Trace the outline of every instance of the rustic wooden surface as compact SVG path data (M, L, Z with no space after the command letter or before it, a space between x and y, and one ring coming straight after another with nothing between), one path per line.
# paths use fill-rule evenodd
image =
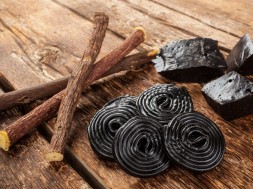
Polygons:
M140 51L159 47L169 41L179 39L185 39L199 36L212 38L218 40L222 53L226 56L231 49L243 34L248 33L253 39L252 1L240 0L227 1L223 0L206 1L196 0L136 0L120 1L116 0L104 1L78 0L74 1L60 0L34 0L16 1L2 0L0 4L0 74L0 85L6 92L13 89L20 89L52 80L69 74L74 66L80 59L90 34L92 24L93 10L106 12L110 17L109 31L107 33L101 53L99 57L103 57L107 53L121 43L124 38L130 34L135 26L143 26L147 31L148 37L146 42L136 50ZM1 151L0 156L2 170L7 170L7 174L0 173L0 188L5 187L3 178L9 181L16 177L16 182L12 183L8 182L10 188L22 188L24 181L26 188L35 187L44 182L51 182L51 176L55 181L50 185L41 184L46 188L52 186L60 188L68 183L68 174L74 175L71 183L73 188L83 188L89 186L84 181L80 180L80 176L95 188L138 188L252 188L253 178L253 114L230 122L225 121L208 106L201 93L201 85L196 83L175 83L181 86L186 86L192 96L196 110L201 112L213 120L222 129L227 145L225 156L221 164L212 171L202 174L196 174L174 167L155 177L147 179L140 179L132 177L123 172L116 163L105 161L97 157L91 149L86 132L87 126L94 113L105 103L109 100L124 94L137 95L147 88L157 83L170 83L171 81L164 79L155 72L151 65L137 72L128 72L109 77L98 82L90 87L87 93L83 94L74 117L74 125L66 152L66 163L54 165L49 165L44 162L42 155L48 146L47 140L51 137L55 119L51 120L42 126L39 132L35 131L12 147L11 156ZM26 175L32 175L29 180L21 180L25 177L17 177L21 174ZM8 119L22 115L16 110ZM38 174L44 174L45 181L39 178ZM61 166L65 167L60 171L56 171ZM8 166L15 167L9 171ZM36 160L43 163L35 164ZM24 166L30 167L29 172Z

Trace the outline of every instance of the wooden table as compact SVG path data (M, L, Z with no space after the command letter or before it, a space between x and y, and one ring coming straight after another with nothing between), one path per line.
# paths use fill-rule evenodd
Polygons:
M147 31L147 41L135 51L147 49L158 48L172 40L200 37L209 37L219 41L219 46L225 57L241 36L248 32L253 39L253 1L243 0L211 0L207 1L197 0L132 0L124 1L110 0L106 1L98 0L78 0L74 1L62 0L26 0L22 1L14 0L0 0L0 91L5 92L24 88L50 81L69 74L75 65L79 61L92 30L92 19L94 11L103 11L110 16L109 29L100 56L102 57L122 42L133 30L134 26L143 26ZM123 172L116 163L105 161L98 158L91 149L86 132L87 126L95 112L111 99L125 94L138 95L145 89L157 83L169 83L172 82L158 75L150 64L145 69L134 72L125 72L102 80L91 86L87 93L82 96L74 117L74 126L66 152L66 160L60 163L50 164L45 161L43 155L48 148L48 142L52 134L55 119L49 121L14 145L8 153L0 151L0 188L91 188L186 188L253 188L253 115L248 116L228 122L224 120L208 106L201 93L202 84L194 83L175 83L179 86L186 86L193 99L195 108L213 120L221 129L225 137L227 146L224 159L221 164L212 171L202 174L194 174L177 167L174 167L155 177L147 179L140 179L132 177ZM1 129L25 113L25 108L20 106L0 114Z

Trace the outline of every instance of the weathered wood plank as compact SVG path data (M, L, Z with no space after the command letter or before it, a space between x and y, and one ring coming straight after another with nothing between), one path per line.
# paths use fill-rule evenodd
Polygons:
M204 1L198 0L194 1L190 0L151 0L151 1L159 4L169 9L196 20L208 26L227 33L231 35L236 37L240 37L247 33L253 36L252 28L253 24L252 17L252 9L251 11L253 5L252 1L244 1L246 0L238 1L234 0L234 1L219 0L211 1Z
M24 67L24 73L27 68L33 70L40 80L45 81L61 77L63 75L68 75L75 65L79 61L85 47L87 38L91 33L92 23L74 14L70 11L50 1L39 1L27 0L26 3L22 3L14 1L11 3L7 1L0 4L0 28L4 31L2 35L3 37L6 33L14 39L9 39L12 47L16 46L15 51L11 55L7 54L3 54L7 62L24 61L20 66ZM104 45L98 58L99 59L104 56L117 45L118 45L121 40L110 32L107 32ZM4 66L0 69L5 72L6 79L9 79L8 75L12 75L15 70ZM4 5L11 8L1 9ZM57 18L60 12L61 19ZM133 31L134 27L130 29ZM42 10L41 7L45 7ZM25 5L29 4L28 7Z
M219 45L221 49L226 51L227 52L238 39L238 36L230 35L226 32L223 31L218 28L211 27L211 26L199 21L184 14L182 14L178 12L167 8L161 5L151 1L144 1L146 2L139 0L135 1L133 0L129 0L125 3L132 8L144 13L145 13L150 17L155 19L159 22L163 22L167 24L167 25L171 25L177 27L177 29L181 29L192 33L200 37L206 37L214 39L218 41L219 41Z
M8 153L0 151L0 168L1 172L0 177L0 188L57 188L81 188L79 189L91 188L70 166L63 162L52 165L45 161L43 157L44 152L48 145L47 141L39 135L37 131L34 131L32 134L20 140L18 144L13 147ZM8 124L17 119L22 115L17 108L13 108L13 109L0 113L0 129L4 128ZM0 87L0 93L4 92Z
M93 14L90 21L72 13L70 10L64 9L58 4L54 3L50 0L26 0L25 2L13 1L5 1L1 2L1 18L7 25L11 25L10 29L15 33L23 35L24 41L28 41L30 37L30 42L32 42L43 47L47 45L59 48L61 54L61 50L66 51L77 57L81 57L86 44L86 38L92 34L90 28L92 28ZM120 41L117 36L113 35L110 31L106 33L105 44L108 44L102 47L99 59L107 54L108 49L112 49L114 45L118 45ZM62 60L61 64L67 63L66 61ZM40 50L35 48L31 50ZM134 30L131 28L131 32Z

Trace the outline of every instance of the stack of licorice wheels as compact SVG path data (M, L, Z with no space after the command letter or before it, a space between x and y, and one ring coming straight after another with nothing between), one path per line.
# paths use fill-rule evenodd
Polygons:
M137 97L127 96L120 97L106 104L95 114L88 127L88 132L90 143L94 151L100 156L106 159L112 160L116 160L124 171L131 175L138 177L148 177L156 175L169 167L174 163L195 172L204 172L210 170L219 164L224 155L225 147L225 143L224 138L219 128L209 119L200 113L194 111L192 100L185 87L179 88L173 84L162 84L153 86L142 93Z

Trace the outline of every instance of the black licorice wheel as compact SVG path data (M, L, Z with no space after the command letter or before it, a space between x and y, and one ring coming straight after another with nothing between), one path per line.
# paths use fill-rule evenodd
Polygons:
M96 153L102 157L108 159L114 159L112 152L112 147L113 141L115 134L120 127L130 119L135 116L140 115L135 102L136 97L124 96L126 97L121 97L116 99L109 102L101 109L97 112L91 121L88 127L88 134L91 146Z
M225 142L224 137L219 128L209 119L203 115L197 112L192 112L188 113L183 113L178 115L173 118L169 124L165 126L164 131L164 142L166 150L168 155L171 160L186 168L195 172L204 172L210 170L219 164L223 158L225 150Z
M187 91L184 87L180 88L172 84L160 84L162 85L157 85L148 89L141 94L138 98L137 103L138 108L139 108L141 113L146 116L149 116L157 120L162 124L168 124L171 119L176 115L180 113L193 111L193 104L190 96Z
M116 159L124 171L131 175L138 177L148 177L156 175L164 170L169 167L170 163L165 151L163 144L162 135L161 131L163 126L157 121L151 118L143 116L139 116L132 118L123 126L119 129L115 136L113 146L113 153Z

